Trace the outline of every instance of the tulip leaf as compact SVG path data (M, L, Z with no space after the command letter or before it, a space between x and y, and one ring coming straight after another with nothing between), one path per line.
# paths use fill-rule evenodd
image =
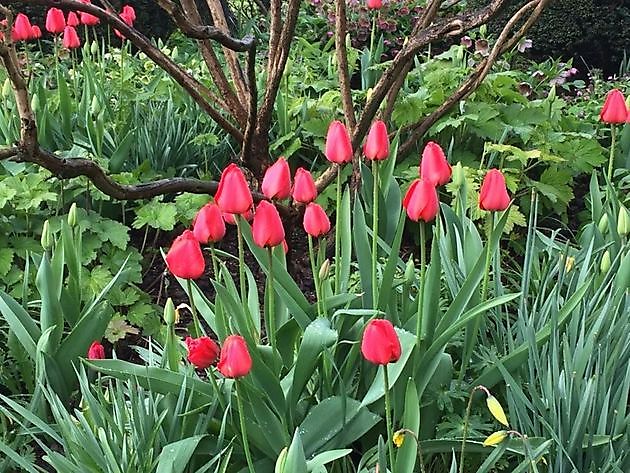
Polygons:
M371 263L371 249L368 237L368 232L365 220L365 213L362 205L359 199L356 199L354 204L353 219L353 238L356 256L363 293L362 298L364 307L372 307L372 286Z
M36 355L36 348L37 342L41 336L41 332L31 316L17 301L7 294L0 290L0 312L8 324L11 330L16 336L16 338L24 348L31 359L35 361Z
M391 296L394 283L393 284L396 269L400 263L404 264L400 258L393 255L398 255L399 254L406 217L405 213L399 212L398 224L391 248L387 249L386 252L390 255L387 259L383 272L377 305L380 310L385 310L390 300L386 296ZM396 299L392 299L392 304Z
M337 449L323 452L317 455L310 460L307 460L308 471L317 471L317 469L321 469L327 464L331 462L344 457L352 453L352 449Z
M411 333L399 328L395 328L400 340L401 348L401 356L399 360L394 363L387 364L390 386L391 390L403 371L412 353L416 340L416 336ZM360 405L367 406L377 401L384 396L384 383L383 370L379 369L373 382Z
M409 379L407 385L405 397L405 406L404 410L402 428L407 429L419 436L420 420L420 404L416 387L413 379ZM417 456L417 443L411 434L407 433L402 445L398 450L396 457L396 471L399 473L413 473Z
M308 459L319 452L348 446L379 422L380 417L372 413L357 400L339 396L334 396L325 399L311 409L300 426L299 430L305 450Z
M307 464L303 445L300 436L299 430L296 429L290 446L289 447L284 464L283 473L307 473Z
M291 408L295 409L300 396L309 379L312 377L314 369L317 364L321 353L336 342L338 337L337 332L330 327L330 322L328 319L320 318L314 321L306 328L298 353L293 372L293 380L290 393L288 397Z
M50 334L50 342L49 349L55 350L61 338L64 322L61 307L57 292L58 285L60 283L53 273L48 255L44 254L40 262L35 281L36 286L39 292L41 300L40 319L41 330L44 332L52 327L55 327Z
M157 466L155 473L183 473L200 441L206 436L204 435L199 435L190 437L165 445L160 453Z

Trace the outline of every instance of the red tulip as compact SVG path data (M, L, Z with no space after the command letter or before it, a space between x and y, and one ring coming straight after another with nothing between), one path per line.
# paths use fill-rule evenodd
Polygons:
M367 0L367 7L370 9L378 9L382 8L383 5L382 0Z
M203 244L219 242L225 235L226 231L225 223L220 209L215 203L208 203L201 208L195 217L193 224L193 233L196 239Z
M69 49L76 48L80 47L81 43L75 28L71 26L66 26L64 30L63 40L62 41L63 47Z
M283 225L276 207L271 203L267 201L261 201L257 207L254 215L252 227L253 241L260 247L273 247L281 244L285 237Z
M97 17L91 14L83 12L79 12L80 19L81 23L87 26L94 26L100 23L100 19ZM85 4L91 4L91 0L78 0Z
M287 254L289 250L288 244L287 243L285 238L282 242L282 245L284 253Z
M236 225L235 214L229 213L222 213L222 216L226 224L235 225ZM253 213L251 208L245 213L239 215L244 219L249 222L251 221L253 217Z
M327 215L321 206L312 202L307 205L304 215L303 222L304 229L310 236L317 238L329 232L331 224Z
M47 13L45 25L46 30L51 33L56 34L64 32L65 26L66 26L64 14L60 9L56 8L50 8Z
M236 164L232 163L223 170L219 184L215 197L215 201L223 213L243 214L250 210L253 204L252 196L249 187L241 170Z
M479 205L480 209L490 211L502 211L508 208L511 200L507 192L505 179L501 171L495 169L491 169L486 174L482 183L479 196Z
M226 378L236 378L245 376L250 372L252 365L252 360L245 340L240 335L229 335L223 343L217 368Z
M386 159L389 153L389 139L387 129L385 124L382 120L377 120L372 125L364 144L363 151L367 160L382 160Z
M42 32L38 25L33 25L32 28L31 38L34 39L40 39L42 36Z
M444 152L438 143L430 141L424 148L420 165L420 175L422 179L429 182L436 187L445 184L450 180L452 172L451 167L446 159Z
M439 201L435 187L429 182L422 179L416 179L409 188L403 200L403 207L405 208L410 219L417 221L421 220L425 222L431 222L436 216L439 209Z
M308 203L313 201L317 197L318 193L312 176L310 172L301 167L297 169L294 177L294 181L292 197L294 201L302 203Z
M87 357L88 359L93 360L105 359L105 354L103 345L99 341L94 341L90 346L88 350Z
M66 25L69 26L75 27L80 25L79 18L78 18L76 13L74 12L69 12L67 20Z
M11 35L12 41L25 41L33 38L32 27L29 19L26 15L22 13L18 13L15 19Z
M125 5L122 9L120 16L124 19L127 24L131 26L131 25L136 19L136 15L135 11L133 7L129 5Z
M600 114L600 120L605 123L614 124L618 124L625 123L630 114L623 95L621 91L617 89L612 89L607 95L606 99Z
M325 146L325 154L328 160L338 164L342 164L351 161L353 154L351 142L348 132L344 124L339 121L335 120L330 125L328 129Z
M203 369L207 368L216 362L219 355L219 346L211 338L204 336L195 339L188 337L184 340L187 347L188 353L187 359L198 368Z
M397 334L391 322L384 319L374 319L369 322L364 330L361 348L362 353L365 358L372 363L380 365L385 365L392 362L396 362L401 357L401 345Z
M288 198L291 192L291 181L290 170L287 162L284 157L280 157L275 163L266 170L262 183L262 191L265 196L270 199L284 199Z
M195 238L193 232L189 230L185 230L181 235L176 238L166 256L166 261L168 268L173 275L185 279L197 279L203 275L205 268L205 262L199 242Z

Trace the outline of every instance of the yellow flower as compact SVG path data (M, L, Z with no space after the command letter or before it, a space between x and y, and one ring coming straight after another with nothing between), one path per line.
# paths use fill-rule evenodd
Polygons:
M393 434L392 440L396 447L399 448L401 447L403 443L405 438L405 434L404 431L401 430L397 431Z
M567 256L564 263L565 267L565 272L568 273L572 270L575 264L575 258L571 256Z
M501 405L497 399L494 396L490 395L487 398L487 406L492 415L502 424L506 426L509 426L507 418L503 409Z
M493 446L498 444L502 442L507 436L507 432L503 430L501 430L493 433L484 440L483 445L486 446Z

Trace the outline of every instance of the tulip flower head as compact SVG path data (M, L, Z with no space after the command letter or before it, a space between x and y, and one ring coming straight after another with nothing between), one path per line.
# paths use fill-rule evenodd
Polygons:
M124 5L119 15L125 24L132 27L136 19L136 14L134 8L129 5ZM118 31L119 30L114 29L114 33L121 39L125 39L124 35Z
M378 9L382 8L383 4L382 0L367 0L367 5L368 9Z
M90 360L94 360L105 359L105 354L103 345L99 341L94 341L90 346L88 350L87 357Z
M303 168L297 168L293 182L293 192L292 196L295 201L303 204L307 204L314 201L317 197L317 187L315 187L315 182L310 172Z
M439 209L439 202L436 189L430 182L423 179L416 179L409 188L403 200L403 206L406 210L408 215L411 220L429 222L435 218Z
M281 244L285 237L283 225L276 207L272 203L263 200L258 205L255 212L252 225L252 233L254 242L260 247L265 248L270 248Z
M42 32L39 26L35 25L32 26L32 31L31 38L34 39L40 39L42 36Z
M215 363L219 355L219 347L212 339L206 336L196 338L186 337L185 342L188 353L187 359L196 367L200 369L204 369L207 368Z
M13 41L26 41L33 38L32 26L29 19L26 15L22 13L18 13L13 24L13 28L11 33L11 37Z
M79 19L76 13L71 11L68 15L66 25L69 26L75 27L80 25Z
M322 207L315 203L312 202L307 205L304 215L303 222L304 230L313 237L317 238L329 232L331 225L328 217Z
M363 152L367 160L385 160L389 154L389 139L387 129L385 124L382 120L377 120L372 125L369 132L363 147Z
M397 334L391 322L385 319L374 319L367 324L364 331L361 346L361 351L366 360L374 364L381 365L385 365L392 362L396 362L401 357L401 345Z
M208 203L201 208L195 217L193 224L193 233L198 242L204 244L218 242L225 236L226 230L225 224L220 208L214 203Z
M79 48L81 45L81 43L75 28L72 26L66 26L64 30L63 38L62 43L64 48L68 49Z
M422 179L427 181L437 187L445 184L450 180L452 172L451 168L440 145L431 141L424 148L420 165L420 175Z
M507 191L505 179L501 171L491 168L485 176L480 189L479 200L479 208L488 211L502 211L508 208L511 200Z
M600 121L610 124L621 124L626 122L630 116L630 113L627 106L622 92L617 89L612 89L607 95L605 102L600 113Z
M266 170L262 183L262 191L265 196L270 199L285 199L289 197L291 193L291 181L290 170L287 162L284 157L280 157L275 163Z
M236 164L232 163L225 168L221 176L218 188L215 197L215 201L223 213L244 214L253 206L253 199L248 184L242 171Z
M94 26L100 23L100 19L97 17L91 14L83 12L79 12L80 20L81 23L87 26ZM91 4L91 0L80 0L82 3L87 4Z
M240 335L230 335L225 340L221 349L219 362L217 368L222 375L228 378L237 378L245 376L251 371L252 365L252 360L245 340Z
M328 160L341 165L352 160L353 152L349 135L345 125L339 121L335 120L329 126L326 139L325 150L325 154Z
M177 277L185 279L197 279L203 275L205 268L205 262L199 242L196 239L192 231L186 229L181 235L176 238L166 256L166 263L171 273Z
M66 25L65 18L63 13L60 9L56 8L50 8L47 13L45 25L46 30L51 33L56 34L63 33Z

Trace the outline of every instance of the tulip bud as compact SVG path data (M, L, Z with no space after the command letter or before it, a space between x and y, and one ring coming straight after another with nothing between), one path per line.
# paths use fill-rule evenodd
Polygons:
M9 79L10 78L6 78L3 84L2 93L3 97L6 98L10 96L11 94L11 83Z
M331 227L329 219L322 207L314 202L312 202L307 205L303 219L303 226L305 231L312 237L317 238L329 232Z
M625 123L628 117L628 109L625 102L625 99L621 91L617 89L612 89L607 95L605 102L600 113L600 121L610 124L620 124Z
M37 93L34 93L31 99L30 104L31 109L33 112L37 112L39 109L40 104L39 99L39 97Z
M410 257L406 264L404 275L405 282L408 284L412 283L415 279L415 264L412 258Z
M197 279L203 275L205 268L205 261L199 243L195 238L193 232L189 230L185 230L181 235L177 237L171 246L166 256L166 261L168 268L173 275L185 279Z
M87 357L90 360L97 360L105 358L105 354L103 345L99 341L94 341L91 345L88 350Z
M300 167L295 172L294 182L292 194L292 198L297 202L304 203L311 203L317 196L317 190L312 176L310 172Z
M44 250L48 250L52 248L52 235L50 229L49 222L50 221L46 220L43 225L41 238L40 241L41 245Z
M94 56L98 53L99 49L99 47L98 43L94 40L91 44L90 49L91 54Z
M403 206L406 210L408 215L411 220L429 222L435 218L439 210L439 201L435 187L429 182L422 179L416 179L409 188L403 200Z
M217 364L217 368L222 375L228 378L236 378L245 376L251 371L252 365L252 360L245 340L240 335L230 335L224 340L220 355L219 363Z
M507 191L505 179L501 171L494 169L490 169L485 176L480 189L479 198L479 207L481 210L494 211L504 211L510 206L510 198Z
M330 270L330 260L327 258L322 264L319 270L319 280L322 281L328 278Z
M600 233L604 234L607 232L608 228L608 217L607 213L604 213L600 219L598 223L598 228L600 232Z
M284 447L279 454L279 455L276 461L275 468L275 473L285 473L285 465L288 452L288 447Z
M346 126L339 121L335 120L329 126L326 139L325 148L325 154L328 160L341 165L352 160L353 152L350 138Z
M630 215L627 209L622 205L619 210L619 213L617 221L617 233L621 236L627 235L630 231Z
M575 258L571 256L567 256L565 260L564 259L565 272L568 273L572 270L575 264Z
M610 255L609 250L606 250L603 255L600 264L600 271L603 273L607 273L611 266L611 259Z
M284 157L280 157L276 162L267 169L264 175L261 188L264 195L270 199L280 199L280 200L288 198L291 193L291 183L290 170L287 162Z
M215 197L215 201L223 213L240 214L246 213L253 206L253 199L248 185L244 175L240 168L236 164L232 163L223 170Z
M90 113L93 115L97 115L100 111L101 110L100 103L97 96L96 95L92 97L90 108Z
M76 203L72 203L68 213L68 220L67 220L70 227L72 227L76 226L77 222L77 207Z
M285 238L285 234L283 225L276 207L272 203L263 200L259 204L255 212L252 225L252 236L255 243L261 248L278 246Z
M389 139L387 129L385 124L382 120L377 120L372 125L370 129L363 148L363 153L367 160L382 160L386 159L389 153Z
M452 182L455 188L458 189L464 185L466 180L465 176L465 172L460 161L452 167Z
M169 297L166 302L164 308L163 314L163 318L166 324L170 326L175 324L176 322L175 308L172 299Z
M203 336L198 338L186 337L185 342L188 351L188 355L187 359L196 367L200 369L204 369L209 367L216 362L219 354L219 347L213 340L206 336Z
M439 144L431 141L424 148L420 165L420 177L437 187L447 183L451 177L452 171L443 151Z
M225 236L226 228L224 220L220 208L214 203L208 203L201 208L193 220L193 232L196 239L202 244L215 243L219 241Z

